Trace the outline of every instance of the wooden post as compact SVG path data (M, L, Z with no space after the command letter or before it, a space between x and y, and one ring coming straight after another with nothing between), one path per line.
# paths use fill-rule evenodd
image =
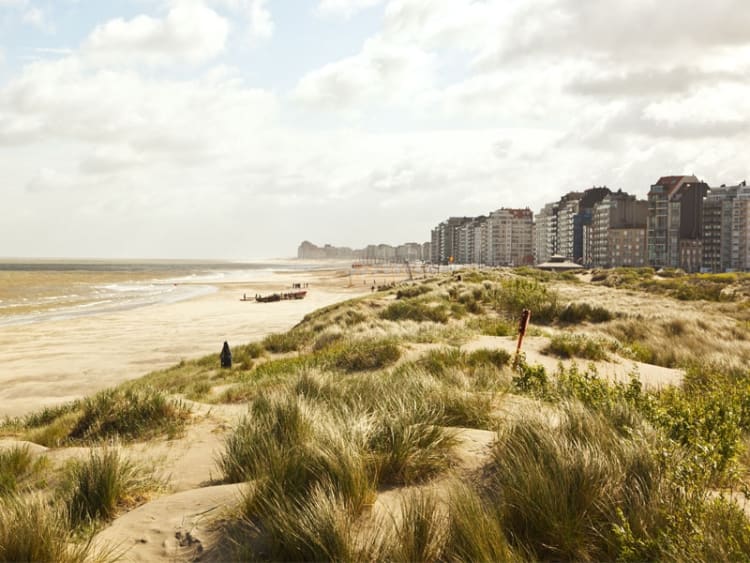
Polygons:
M531 311L528 309L523 309L519 325L519 331L518 340L515 358L514 362L517 364L522 345L523 339L527 329L530 319L531 315Z

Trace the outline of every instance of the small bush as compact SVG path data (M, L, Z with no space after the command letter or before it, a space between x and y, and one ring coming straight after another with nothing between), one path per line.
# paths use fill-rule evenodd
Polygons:
M23 420L22 424L24 428L30 429L43 427L50 424L64 416L77 411L80 407L80 401L76 400L62 405L51 407L45 407L41 410L27 415Z
M316 339L313 345L312 349L314 352L318 352L327 348L339 342L344 338L344 334L340 332L324 332Z
M24 434L24 439L34 443L53 448L59 447L67 442L71 432L78 422L80 416L80 412L69 412L55 419L47 425L36 428L33 428Z
M532 311L532 321L544 324L552 322L556 318L559 308L557 294L536 280L523 278L512 278L503 280L499 303L502 311L511 319L519 319L524 308Z

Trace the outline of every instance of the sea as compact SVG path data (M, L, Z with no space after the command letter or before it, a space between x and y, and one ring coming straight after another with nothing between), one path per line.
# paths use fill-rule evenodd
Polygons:
M124 261L82 260L0 259L0 326L17 325L106 313L163 303L171 303L193 298L216 291L216 284L237 281L262 281L275 272L310 270L324 267L319 264L291 261L225 262L186 260L142 260Z

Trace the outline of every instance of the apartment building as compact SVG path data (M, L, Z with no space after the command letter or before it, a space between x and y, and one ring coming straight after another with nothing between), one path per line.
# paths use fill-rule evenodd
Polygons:
M720 272L734 270L746 270L750 264L748 260L748 211L750 207L750 190L744 181L734 186L723 186L711 188L705 198L703 205L702 270L709 272Z
M651 188L648 195L647 241L648 263L655 267L679 267L691 272L698 271L702 263L703 205L703 199L708 191L708 186L693 176L666 176L660 178Z
M591 224L585 229L588 233L588 252L583 263L596 267L613 267L630 266L639 267L647 264L646 231L648 210L648 201L638 200L633 196L619 190L607 195L593 207Z
M557 218L559 207L559 202L547 203L536 216L534 236L534 259L535 263L543 263L548 261L550 257L557 254Z
M465 252L461 248L465 235L461 233L462 227L468 223L470 223L475 219L470 217L452 217L442 222L431 232L431 252L432 262L436 264L446 264L458 262L459 254Z
M488 258L487 263L494 266L519 266L533 263L534 242L533 237L533 212L529 209L514 209L502 208L490 213L487 219L487 250Z
M635 196L619 190L608 195L594 206L590 228L590 265L601 268L611 268L623 266L643 266L647 265L646 248L646 225L648 214L648 202L644 200L637 200Z
M514 266L533 263L534 242L533 235L533 213L528 209L510 209L502 208L491 213L487 216L451 218L441 223L432 230L431 245L431 255L434 263L446 264L450 263L463 264L484 264L496 266Z
M556 228L556 241L555 246L557 251L556 254L564 257L571 261L574 259L575 223L575 217L578 213L579 209L579 204L582 192L570 192L561 198L558 204L558 208Z

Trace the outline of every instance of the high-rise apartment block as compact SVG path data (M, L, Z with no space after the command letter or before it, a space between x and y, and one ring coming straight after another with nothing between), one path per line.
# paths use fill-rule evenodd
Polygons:
M592 223L594 206L610 193L609 187L594 187L582 192L568 192L558 202L546 204L537 217L535 240L535 258L537 263L546 262L553 255L558 255L579 263L586 263L584 255L587 248L586 237L586 230Z
M533 214L529 209L509 209L504 208L491 212L488 216L451 218L441 223L432 230L432 238L431 253L434 263L443 264L453 263L462 264L476 263L497 266L515 266L533 263L533 231L534 227Z
M487 242L488 264L502 266L516 266L533 264L533 214L530 209L510 209L502 208L489 213L487 233Z
M605 186L566 193L557 201L546 204L535 217L529 209L502 208L480 217L453 217L441 223L433 230L429 253L433 263L471 263L495 266L512 266L548 262L555 255L588 267L631 267L680 268L689 272L703 271L710 272L750 270L750 189L744 181L736 185L712 188L692 175L662 176L651 186L646 201L621 191L613 192Z
M543 263L548 261L550 257L557 254L557 219L559 207L559 202L546 204L536 216L534 239L534 257L536 263Z
M648 194L648 203L649 207L647 227L648 260L650 265L657 267L681 268L689 272L699 271L702 265L703 201L709 187L694 176L666 176L659 179L651 188Z
M750 206L750 189L744 181L734 186L722 186L710 189L703 203L703 225L702 270L710 272L720 272L736 270L747 270L750 265L750 251L748 225Z
M588 250L584 263L591 266L608 268L625 266L636 267L646 266L646 230L648 210L648 202L644 200L640 201L633 195L620 191L609 194L593 207L591 224L584 230L590 235L586 237Z

